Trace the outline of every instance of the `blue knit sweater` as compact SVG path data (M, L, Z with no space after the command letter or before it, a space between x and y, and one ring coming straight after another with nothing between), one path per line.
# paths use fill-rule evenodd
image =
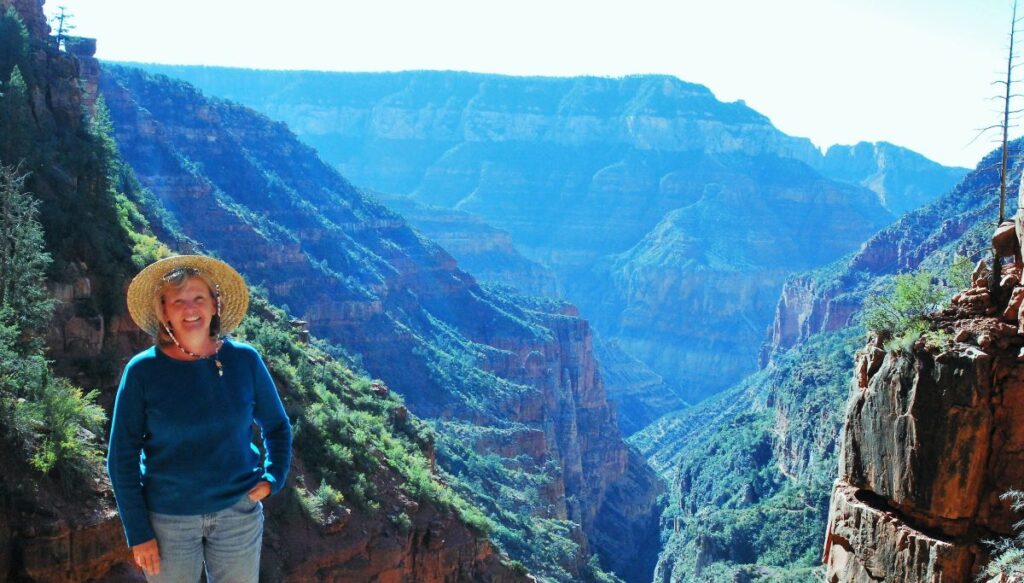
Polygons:
M283 487L290 463L292 430L272 379L262 359L252 346L226 339L218 355L223 367L223 376L218 375L214 360L176 361L155 347L136 355L124 369L113 412L107 466L129 546L133 546L154 538L148 512L177 515L195 515L215 512L231 506L262 479L270 482L273 494ZM254 420L262 429L266 458L261 467L259 451L252 442Z

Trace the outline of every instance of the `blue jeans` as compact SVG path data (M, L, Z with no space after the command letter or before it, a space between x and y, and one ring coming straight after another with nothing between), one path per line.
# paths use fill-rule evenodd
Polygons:
M258 583L259 567L264 516L261 502L253 502L244 494L241 499L228 508L214 513L198 515L172 515L150 512L150 520L156 535L160 558L160 571L158 575L148 575L147 580L152 583L197 583L205 562L208 583Z

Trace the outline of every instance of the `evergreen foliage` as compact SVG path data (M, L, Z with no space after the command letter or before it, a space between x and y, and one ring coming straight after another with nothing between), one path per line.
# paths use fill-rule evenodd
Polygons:
M945 289L937 284L933 273L923 269L910 274L899 274L893 278L891 290L869 295L865 303L863 318L865 327L896 343L904 343L908 340L913 340L931 329L926 316L940 308L943 301L947 296Z
M671 482L668 507L662 517L662 551L657 574L673 582L740 580L756 575L767 580L811 581L815 576L827 518L830 488L837 471L837 439L843 423L843 405L849 394L850 368L863 331L858 327L814 336L804 344L779 357L774 364L721 395L664 418L629 439Z
M15 9L12 5L7 10L0 14L0 80L6 80L10 79L12 71L23 56L27 54L29 49L29 34L27 30Z
M438 464L445 481L453 490L473 502L487 517L492 540L505 552L523 563L532 573L558 581L573 581L569 568L584 552L576 541L581 534L579 525L567 519L559 518L558 504L547 489L561 472L554 459L539 467L532 457L525 454L512 458L478 452L476 444L489 442L514 443L516 432L527 428L516 425L484 427L464 422L435 420L433 424L437 441ZM602 571L596 560L584 568L583 575L587 581L615 580L615 576Z
M43 231L38 221L39 203L33 196L24 190L25 176L19 174L16 168L0 165L0 305L7 309L2 321L11 325L21 333L25 343L32 343L34 348L40 348L37 340L41 335L54 304L45 291L45 272L51 261L49 254L45 252Z
M96 471L102 456L96 437L102 433L105 414L95 402L97 394L94 390L86 393L65 380L53 375L43 355L42 335L53 305L46 292L44 276L51 259L44 249L42 229L38 221L38 201L24 190L25 177L12 168L0 165L0 435L18 446L34 468L45 475L55 470L66 489L71 489L76 479Z
M1024 519L1013 526L1018 532L1016 536L989 542L989 546L992 551L992 557L989 563L979 572L978 580L1016 581L1024 580ZM1013 509L1017 512L1024 511L1024 491L1010 490L1000 497L1005 500L1011 500Z
M0 160L7 160L14 161L17 153L23 153L30 150L33 133L33 122L29 102L28 88L19 66L14 65L7 77L0 81L0 135L5 136L0 142Z
M70 66L57 73L58 68L49 66L50 61L71 58L31 39L16 12L10 9L0 16L0 137L0 164L17 167L29 177L25 183L40 200L40 222L44 230L45 244L53 259L47 274L51 280L62 281L68 264L83 261L99 276L124 277L130 269L128 230L120 223L118 210L117 151L109 132L109 117L106 125L85 118L82 111L51 110L49 99L78 99L78 80L65 72L75 70ZM103 290L108 296L98 298L101 307L113 313L120 311L120 290ZM30 98L36 94L49 96L46 103ZM47 52L49 58L43 61L34 54L40 51Z

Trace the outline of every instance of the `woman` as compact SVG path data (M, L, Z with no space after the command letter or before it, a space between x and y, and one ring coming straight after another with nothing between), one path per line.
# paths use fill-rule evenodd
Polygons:
M276 389L263 360L251 346L223 337L240 323L248 306L248 291L241 276L226 263L207 257L191 255L170 257L151 264L134 278L126 295L130 314L137 325L155 338L155 346L135 356L125 367L114 406L107 467L129 546L149 581L198 582L204 563L209 583L258 581L263 519L261 500L283 487L290 462L291 428ZM266 458L261 467L259 451L252 443L252 421L261 427Z

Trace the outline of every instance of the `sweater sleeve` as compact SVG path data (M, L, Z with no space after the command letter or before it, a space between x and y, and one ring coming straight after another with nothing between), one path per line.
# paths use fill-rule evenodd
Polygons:
M290 467L292 436L290 423L273 380L264 362L257 352L253 351L255 361L254 372L254 419L261 429L266 458L264 464L264 473L262 478L271 484L271 494L278 492L284 485Z
M148 508L143 493L140 454L142 450L145 421L144 405L141 388L137 381L137 370L134 374L130 363L123 374L114 405L107 459L107 467L128 544L134 546L156 537L149 520Z

